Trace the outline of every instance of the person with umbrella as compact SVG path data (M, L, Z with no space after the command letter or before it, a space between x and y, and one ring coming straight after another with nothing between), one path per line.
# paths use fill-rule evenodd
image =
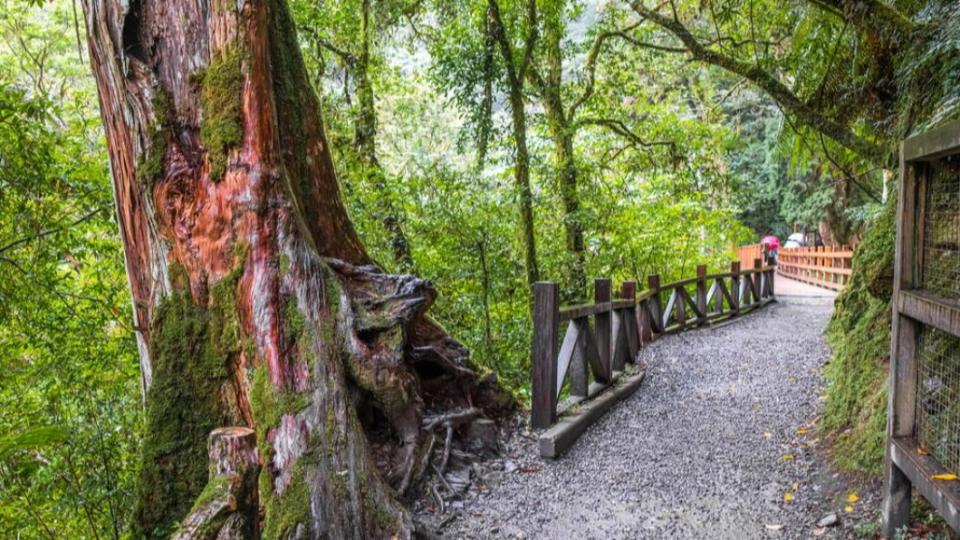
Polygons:
M780 246L780 241L778 237L774 235L767 235L761 240L764 256L764 265L776 265L778 253Z

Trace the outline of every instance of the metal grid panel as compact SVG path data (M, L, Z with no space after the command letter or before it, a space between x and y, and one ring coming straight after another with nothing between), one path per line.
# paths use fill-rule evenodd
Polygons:
M930 168L927 188L923 221L922 288L947 298L960 298L960 159L955 156L936 161Z
M916 414L916 433L920 446L945 467L955 473L960 472L960 338L930 326L922 325L920 331L920 340L918 352L918 380Z

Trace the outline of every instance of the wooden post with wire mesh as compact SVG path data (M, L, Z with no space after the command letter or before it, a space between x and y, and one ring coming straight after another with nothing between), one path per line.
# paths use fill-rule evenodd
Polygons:
M954 530L960 531L960 484L955 475L960 474L960 122L955 122L903 141L900 151L901 182L899 191L891 345L891 355L882 534L887 538L893 538L908 525L913 486L937 510Z

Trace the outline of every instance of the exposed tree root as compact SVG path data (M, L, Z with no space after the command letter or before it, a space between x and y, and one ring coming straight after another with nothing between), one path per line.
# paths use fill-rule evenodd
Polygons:
M367 421L364 426L371 439L385 440L387 446L392 445L390 467L381 473L392 478L395 490L402 496L421 478L430 459L435 441L432 432L440 426L445 428L444 448L440 467L441 475L447 464L455 428L487 414L494 417L511 408L511 399L496 388L495 379L481 379L469 362L468 351L425 314L437 295L431 283L413 276L384 274L374 265L357 266L332 258L328 263L335 272L349 297L354 334L351 341L348 371L354 384L362 390L361 399L376 408L386 420L393 437L372 433L384 427Z

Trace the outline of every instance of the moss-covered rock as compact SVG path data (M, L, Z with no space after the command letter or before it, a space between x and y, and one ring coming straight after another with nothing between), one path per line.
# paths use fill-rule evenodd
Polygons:
M883 284L888 279L891 283L896 227L896 201L891 197L880 215L875 218L857 249L853 259L854 272L848 285L837 299L835 312L827 330L827 338L833 349L833 356L824 373L827 382L825 411L821 426L823 430L836 436L833 451L834 461L841 469L875 475L881 473L883 461L883 442L885 436L891 312L890 305L891 288Z

